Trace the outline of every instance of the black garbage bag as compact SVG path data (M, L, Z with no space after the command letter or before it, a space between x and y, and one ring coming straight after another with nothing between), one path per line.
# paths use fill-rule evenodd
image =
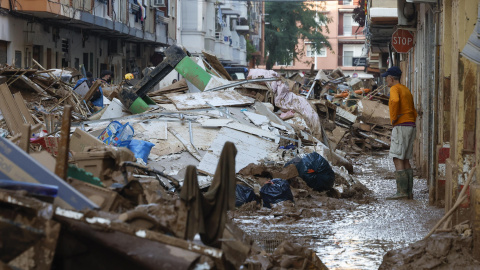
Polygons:
M260 189L260 193L263 200L263 206L266 207L271 208L271 204L273 204L288 200L294 201L292 193L288 181L279 178L271 179L271 183L267 183Z
M255 194L253 189L247 186L246 186L238 184L237 183L235 192L236 196L236 200L235 205L237 207L243 206L242 205L252 201L258 201Z
M292 164L294 164L296 167L300 177L306 182L308 186L317 191L323 191L328 190L333 187L335 179L335 174L327 160L320 155L316 151L307 155L303 158L296 157L288 162L285 166Z

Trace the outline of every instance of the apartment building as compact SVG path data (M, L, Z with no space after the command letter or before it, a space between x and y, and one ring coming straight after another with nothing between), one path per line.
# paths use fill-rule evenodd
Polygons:
M364 71L368 54L365 45L365 41L364 28L359 26L353 19L353 10L358 4L358 0L343 0L338 1L318 1L308 2L312 9L316 11L317 16L324 15L332 19L328 24L324 26L323 33L328 39L332 47L332 51L323 47L319 53L313 50L311 43L307 40L299 40L299 49L303 50L303 54L299 55L299 59L295 59L289 63L278 63L273 68L274 70L290 72L305 71L310 70L313 64L315 70L333 70L340 67L346 75L355 76L362 78L366 78L373 77ZM325 31L327 26L330 32Z
M99 76L101 70L108 69L113 70L116 81L120 81L124 74L130 72L137 73L145 67L159 62L163 57L157 48L173 44L176 39L175 20L176 2L163 0L17 0L15 1L0 1L0 63L5 63L17 67L33 67L32 58L48 69L53 68L69 67L78 68L83 65L86 71L91 71L95 76Z
M164 49L173 44L183 45L194 55L198 55L205 51L216 55L226 65L237 65L246 66L246 35L250 36L253 42L259 44L259 22L262 3L254 3L243 1L151 0L17 0L13 1L0 1L0 63L18 67L33 67L32 58L48 69L53 68L72 67L78 69L83 67L98 77L101 71L107 69L112 70L116 82L120 81L125 73L139 74L146 66L154 66L164 60Z
M181 11L181 19L179 27L178 39L178 43L183 45L194 55L199 55L204 51L215 54L220 61L225 65L238 66L247 66L246 58L247 54L246 35L259 48L261 33L260 16L262 3L251 1L233 1L223 0L215 1L179 0Z

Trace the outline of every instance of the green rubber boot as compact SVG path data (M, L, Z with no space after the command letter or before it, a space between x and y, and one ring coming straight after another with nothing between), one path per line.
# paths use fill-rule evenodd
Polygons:
M407 199L408 197L407 190L408 192L408 183L409 179L406 170L401 170L395 172L396 177L397 191L395 195L394 195L385 199L390 200Z
M408 196L408 199L412 200L413 198L413 170L414 169L410 169L412 168L404 170L407 172L408 178L408 188L407 192Z

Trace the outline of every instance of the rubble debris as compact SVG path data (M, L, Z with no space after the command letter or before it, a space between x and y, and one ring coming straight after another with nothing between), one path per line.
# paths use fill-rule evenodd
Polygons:
M472 236L466 237L462 237L453 233L441 233L432 238L428 238L412 244L407 247L400 249L388 251L385 255L379 269L468 269L480 269L480 262L476 261L472 256L473 242Z
M239 131L224 127L223 126L214 141L212 142L211 147L204 156L198 167L199 171L209 175L213 175L215 171L215 166L221 151L221 147L228 141L234 143L238 151L235 167L235 172L239 172L243 168L254 161L258 161L265 158L277 148L277 145L273 142Z
M251 196L240 209L293 219L322 215L311 206L307 206L313 200L345 199L358 200L369 191L352 177L353 166L346 156L366 148L386 148L390 142L391 126L385 120L383 98L370 82L346 77L340 69L329 73L319 70L285 79L275 72L251 69L248 80L234 81L215 56L204 53L205 59L193 59L177 45L166 50L166 60L137 82L123 82L119 85L102 86L106 108L94 113L88 97L101 85L99 80L90 87L72 89L71 80L79 76L80 72L69 70L46 70L36 62L37 69L1 68L0 73L6 83L1 85L0 107L4 120L0 121L0 128L10 130L9 140L0 137L0 152L4 157L0 176L16 181L46 184L58 187L58 195L52 204L42 204L50 213L45 222L56 226L52 233L50 254L44 268L95 269L104 263L121 268L157 269L167 265L188 269L201 265L221 269L268 269L274 267L326 269L314 252L287 241L267 253L233 224L228 222L227 212L232 213L235 207L235 187L246 188ZM291 159L315 155L323 157L323 165L328 166L328 191L307 185L295 165L287 165ZM8 242L18 242L18 250L13 248L8 259L25 260L29 255L19 254L45 239L45 228L2 221L0 226L24 232L25 237L21 239L8 238ZM264 183L273 178L272 182L281 181L290 193L288 199L282 202L265 200L273 209L267 210L256 202L270 185ZM174 69L184 77L170 86L154 91L161 79ZM140 156L128 150L132 142L143 142L153 147ZM32 201L29 192L14 194L21 203ZM57 172L65 181L53 174L56 165L62 169ZM19 264L1 260L11 266ZM0 201L5 192L0 188ZM198 71L192 72L188 67L195 67ZM333 202L330 207L340 207ZM194 238L198 232L201 240Z
M21 128L22 124L27 124L34 125L33 119L25 105L22 95L19 93L12 95L6 83L0 85L0 110L4 116L6 122L10 132L13 135L21 133Z
M55 202L63 207L71 209L71 208L81 210L87 208L98 208L98 206L85 197L83 195L66 183L60 178L44 167L27 154L17 146L4 138L0 138L0 153L3 157L3 166L0 166L0 176L4 179L34 183L38 183L58 186L59 194L58 200Z

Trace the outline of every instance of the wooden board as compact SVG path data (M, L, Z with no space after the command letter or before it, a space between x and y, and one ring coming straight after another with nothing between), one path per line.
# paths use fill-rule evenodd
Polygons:
M2 84L0 87L0 109L5 119L10 132L14 135L21 133L21 128L24 123L26 123L8 87L7 84Z
M217 107L220 106L230 106L249 105L254 103L254 99L247 97L243 96L235 91L233 90L226 90L222 91L203 92L197 93L178 94L174 93L165 95L174 103L178 110L185 110L205 108L209 108L210 106L206 104L207 102L212 105Z
M265 140L249 134L224 127L220 131L212 143L206 154L204 156L198 167L199 171L208 175L213 175L215 172L219 158L225 142L229 141L234 143L237 150L235 169L236 174L250 163L257 163L262 159L266 158L270 153L275 152L278 146L277 144L267 140Z
M233 80L229 74L223 66L216 56L203 51L204 52L202 52L209 64L225 78L231 81Z
M245 83L247 84L243 84L234 88L243 88L252 89L268 91L270 89L267 86L255 83Z
M13 94L14 99L16 103L17 107L22 115L24 120L24 123L32 125L36 124L35 123L30 113L20 92L16 92L18 93Z

